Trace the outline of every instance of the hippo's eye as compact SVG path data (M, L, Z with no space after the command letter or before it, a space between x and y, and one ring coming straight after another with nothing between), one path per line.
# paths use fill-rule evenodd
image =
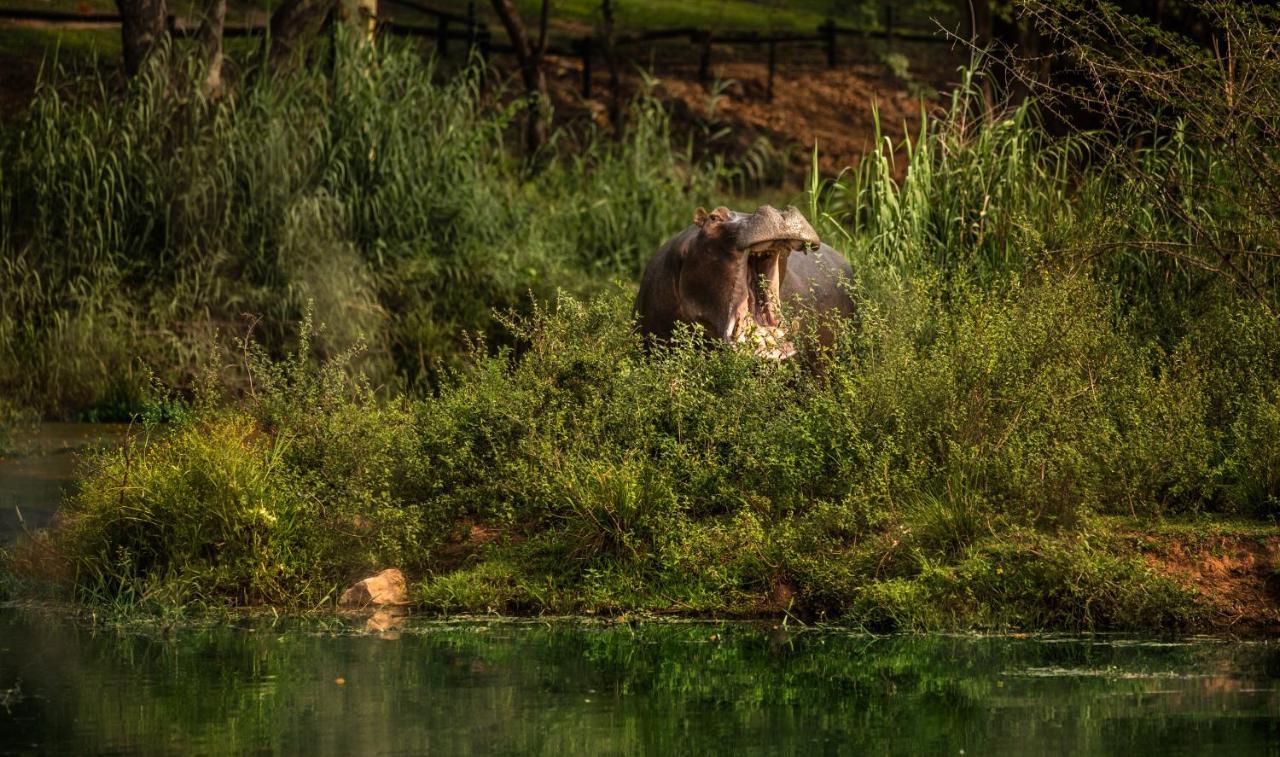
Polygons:
M818 243L808 242L804 242L802 246L804 252L814 252L818 250L820 246Z

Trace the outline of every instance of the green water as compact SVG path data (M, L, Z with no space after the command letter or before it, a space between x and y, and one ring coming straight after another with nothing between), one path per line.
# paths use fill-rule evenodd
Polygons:
M78 626L62 616L8 608L0 612L0 753L132 753L296 752L330 754L961 754L1277 754L1280 748L1280 645L1204 640L1161 642L1118 639L926 637L877 637L741 625L604 625L415 621L396 631L368 632L355 620L346 628L256 626L133 632Z
M127 424L42 423L18 435L11 451L0 450L0 546L10 543L24 532L47 526L72 483L76 466L82 460L84 452L98 445L109 444L123 438L130 428Z

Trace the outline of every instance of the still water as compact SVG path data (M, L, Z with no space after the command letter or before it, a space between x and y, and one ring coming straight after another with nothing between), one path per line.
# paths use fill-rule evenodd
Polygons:
M872 636L747 624L642 624L355 618L303 623L254 620L164 630L93 625L52 610L0 605L0 754L186 754L278 752L308 754L963 754L1280 755L1280 642L1238 642L1203 638L1160 640L1102 637ZM70 481L77 451L90 442L117 437L125 430L49 424L24 441L23 454L0 460L0 544L49 521Z
M88 627L47 611L0 609L0 752L41 754L283 752L330 754L1005 754L1242 755L1280 753L1280 647L1273 643L1241 643L1203 639L1159 642L1117 638L879 637L747 625L527 623L408 621L402 629L368 631L354 619L347 628L255 624L143 632Z
M12 450L0 449L0 546L8 544L25 531L44 527L50 522L63 497L71 489L76 468L84 459L84 453L102 445L115 443L129 432L128 424L41 423L16 437Z

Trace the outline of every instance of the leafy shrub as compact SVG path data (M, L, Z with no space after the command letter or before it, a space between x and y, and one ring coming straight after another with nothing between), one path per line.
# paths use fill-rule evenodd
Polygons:
M1210 379L1207 356L1231 357L1226 345L1201 340L1167 352L1139 348L1100 285L1085 278L1052 278L981 288L904 283L882 302L865 302L859 323L846 325L821 365L763 362L736 349L708 348L690 332L647 355L629 320L631 293L621 287L585 302L569 296L506 320L523 349L476 350L468 367L448 372L437 394L412 402L376 402L367 385L349 378L346 355L315 369L309 339L289 359L274 362L252 346L242 400L198 402L166 433L97 460L52 542L77 565L75 583L87 594L157 600L308 605L330 596L362 571L395 563L421 576L420 601L439 610L575 611L656 607L721 612L791 611L893 627L989 626L1128 627L1177 624L1191 613L1188 595L1088 536L1094 514L1267 508L1274 452L1270 432L1278 381L1261 362L1236 382L1248 396L1226 402ZM1200 333L1249 339L1209 321ZM474 542L464 536L475 527L500 537Z
M103 451L87 462L85 483L68 503L50 544L69 564L75 590L83 596L141 606L273 604L305 608L333 599L342 585L388 563L418 566L422 549L444 538L444 524L433 523L403 496L410 416L403 408L378 404L366 383L352 384L343 358L316 367L306 352L309 330L303 326L303 350L282 363L272 363L251 350L250 395L239 407L227 407L206 393L168 428L152 427L120 448Z
M586 304L562 298L555 310L515 324L529 346L521 355L483 358L418 408L424 458L435 460L422 484L469 518L494 519L529 536L515 563L525 582L590 593L592 576L611 575L612 585L692 597L757 595L781 575L797 585L812 610L842 614L873 575L917 582L924 564L963 565L978 545L999 544L1010 529L1032 533L1074 528L1092 513L1213 508L1222 481L1220 438L1227 429L1208 412L1212 392L1201 374L1180 364L1181 357L1140 349L1122 327L1101 286L1077 279L1013 284L993 291L960 290L943 299L909 284L894 301L867 308L859 331L845 335L824 371L814 374L796 365L761 364L730 350L710 350L685 341L646 358L628 331L623 295ZM1096 555L1098 570L1129 571ZM1110 615L1100 625L1130 623Z

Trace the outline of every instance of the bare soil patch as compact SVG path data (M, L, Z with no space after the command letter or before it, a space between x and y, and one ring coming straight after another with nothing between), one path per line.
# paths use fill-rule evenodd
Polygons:
M780 55L773 82L773 97L770 101L768 67L764 51L746 47L717 49L708 84L701 81L692 50L656 46L646 62L626 61L619 63L620 101L627 102L652 82L652 93L671 106L678 132L709 122L731 134L730 144L744 149L762 135L778 150L789 155L791 179L803 179L814 145L818 147L821 169L830 175L857 163L863 154L875 148L877 110L882 135L897 141L918 131L922 110L940 106L940 92L949 91L958 79L960 53L941 45L905 44L892 50L869 51L829 69L821 52L798 47ZM591 99L582 98L582 62L575 58L551 58L550 78L559 119L587 118L608 129L608 108L612 97L604 61L594 60ZM881 58L895 54L908 64L906 77L896 75Z
M1280 536L1245 536L1227 535L1164 536L1136 535L1149 565L1164 575L1196 591L1213 614L1212 622L1220 630L1245 633L1280 632Z

